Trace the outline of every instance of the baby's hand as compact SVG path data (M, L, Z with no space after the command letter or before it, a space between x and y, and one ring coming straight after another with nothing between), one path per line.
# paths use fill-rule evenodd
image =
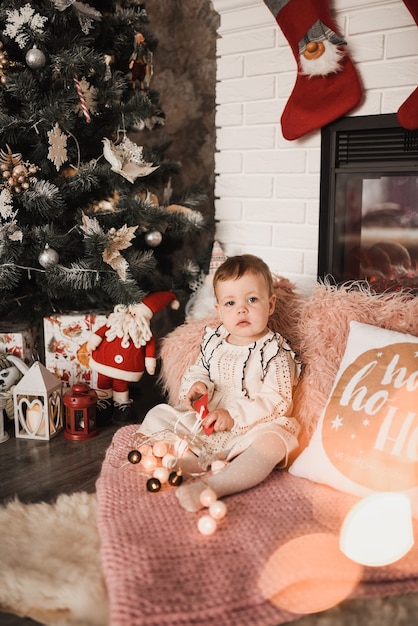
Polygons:
M231 430L234 424L234 421L230 414L228 410L222 409L216 409L216 410L209 412L203 420L202 423L205 428L209 428L213 423L215 432L227 431Z
M196 399L208 392L206 385L202 381L198 381L193 384L186 395L185 400L186 406L190 409L194 410L193 403Z

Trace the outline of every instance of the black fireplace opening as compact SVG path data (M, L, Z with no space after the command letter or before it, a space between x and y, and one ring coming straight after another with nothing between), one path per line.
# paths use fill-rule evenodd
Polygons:
M321 132L321 173L318 263L318 279L330 278L337 283L355 280L367 280L377 292L407 288L418 294L418 130L410 131L400 126L395 114L343 118L323 128Z

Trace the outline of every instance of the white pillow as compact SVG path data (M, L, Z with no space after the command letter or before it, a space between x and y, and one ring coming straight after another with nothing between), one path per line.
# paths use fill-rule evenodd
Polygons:
M331 393L309 444L295 460L288 470L291 474L333 487L338 490L362 497L378 491L404 491L413 497L414 516L418 513L418 337L370 325L352 321L345 350Z

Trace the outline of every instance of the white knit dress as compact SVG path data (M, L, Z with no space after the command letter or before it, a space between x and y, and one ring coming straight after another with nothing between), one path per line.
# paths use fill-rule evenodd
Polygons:
M287 452L286 459L282 466L286 464L288 455L298 446L297 436L300 429L299 423L292 415L292 393L300 373L300 367L291 348L280 334L269 331L260 339L247 345L233 345L227 342L228 333L222 325L215 329L206 327L199 358L184 374L179 395L182 402L194 382L201 381L207 386L209 397L208 411L220 408L228 410L235 423L230 431L214 432L208 436L195 423L200 420L193 411L186 409L184 404L174 407L164 404L157 405L148 412L138 431L144 435L158 439L158 435L168 431L188 441L192 450L200 457L203 465L208 464L214 459L230 460L251 445L260 433L267 432L276 435L284 442Z

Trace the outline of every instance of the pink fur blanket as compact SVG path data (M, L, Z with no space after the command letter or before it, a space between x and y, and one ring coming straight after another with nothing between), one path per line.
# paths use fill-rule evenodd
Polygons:
M134 433L137 427L133 425L118 429L107 452L97 484L98 521L103 569L110 605L110 626L255 626L275 626L294 620L301 614L323 610L348 597L374 597L418 591L418 549L414 549L394 565L378 568L361 567L343 556L338 549L338 533L343 517L357 499L292 476L284 471L276 471L257 488L225 498L227 514L213 535L204 536L197 530L197 521L203 513L191 514L181 509L175 496L175 487L164 487L159 493L148 493L145 486L146 476L126 460L134 441Z

